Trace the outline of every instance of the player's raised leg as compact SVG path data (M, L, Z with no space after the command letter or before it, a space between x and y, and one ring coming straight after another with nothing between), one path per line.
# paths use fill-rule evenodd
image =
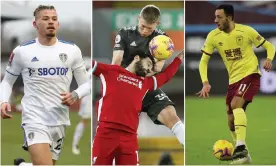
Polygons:
M157 90L147 94L144 99L143 102L143 107L142 111L147 113L147 114L155 124L163 124L172 130L172 131L182 145L184 145L184 125L181 121L179 117L178 117L175 109L174 104L169 98L161 89L157 89Z
M184 145L184 125L181 121L179 117L177 116L176 111L174 106L170 105L166 107L158 114L158 115L157 119L163 124L167 126L170 130L171 129L174 134L177 138L179 142L183 145Z

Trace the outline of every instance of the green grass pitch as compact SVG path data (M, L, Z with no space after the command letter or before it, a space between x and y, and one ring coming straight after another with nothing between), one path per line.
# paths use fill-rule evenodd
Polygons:
M221 164L225 165L230 163L228 162L222 162L216 159L212 154L212 147L215 142L220 139L225 139L232 141L230 133L228 129L227 120L227 116L225 106L225 97L211 97L208 99L202 99L194 97L186 97L185 104L186 102L186 112L185 116L186 121L185 156L186 165L217 165ZM276 165L275 154L274 149L276 149L275 137L276 129L276 97L256 96L254 100L247 108L247 117L248 121L247 128L247 136L246 140L253 160L253 165L266 165L264 164Z
M29 153L23 150L21 146L23 143L24 139L23 135L23 131L20 126L21 122L21 113L13 113L13 119L9 120L1 120L1 165L13 165L13 159L20 157L25 158L26 162L30 162ZM76 112L70 112L71 126L67 127L66 132L65 140L61 154L59 160L55 163L58 165L90 165L91 157L91 129L90 124L85 131L82 139L80 142L81 155L77 156L72 154L71 150L72 140L76 124L79 122L80 118Z

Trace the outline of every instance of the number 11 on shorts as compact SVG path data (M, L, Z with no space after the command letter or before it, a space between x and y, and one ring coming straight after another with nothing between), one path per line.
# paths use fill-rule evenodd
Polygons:
M240 84L239 89L239 91L244 92L246 90L247 84Z

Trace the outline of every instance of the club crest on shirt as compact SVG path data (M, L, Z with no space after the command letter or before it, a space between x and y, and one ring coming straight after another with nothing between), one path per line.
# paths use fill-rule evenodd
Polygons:
M30 132L28 135L28 137L31 141L33 139L35 134L33 133L35 132Z
M59 57L62 62L65 62L67 59L67 54L63 53L61 53L60 52Z
M241 35L237 37L236 40L236 41L238 45L242 45L243 43L243 35L242 37Z

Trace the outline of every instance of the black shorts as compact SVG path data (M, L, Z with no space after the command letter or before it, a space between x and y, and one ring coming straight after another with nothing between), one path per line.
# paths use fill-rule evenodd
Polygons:
M175 105L169 98L161 89L156 89L158 90L148 92L144 98L142 104L142 112L146 112L147 114L150 118L155 124L163 124L157 120L157 117L160 112L165 108L170 105L174 106Z

